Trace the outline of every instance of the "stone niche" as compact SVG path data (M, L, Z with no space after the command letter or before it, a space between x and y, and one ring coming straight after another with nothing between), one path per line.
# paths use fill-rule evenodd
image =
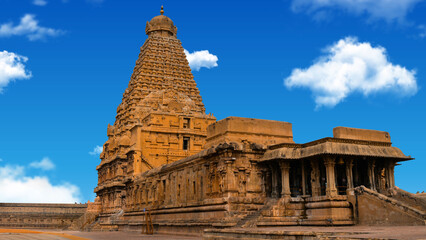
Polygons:
M334 138L347 139L358 140L369 141L382 142L386 142L390 143L391 141L390 135L388 132L382 131L363 129L352 128L344 127L337 127L333 129L333 134Z
M292 123L277 121L235 117L229 117L208 126L207 131L206 148L225 142L241 142L248 141L246 142L261 144L265 146L282 143L293 143Z

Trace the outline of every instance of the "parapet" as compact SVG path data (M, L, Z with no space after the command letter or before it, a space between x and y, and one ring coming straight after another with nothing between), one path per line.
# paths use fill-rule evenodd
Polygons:
M371 141L382 142L386 142L390 143L391 139L389 133L384 131L370 130L366 129L362 129L343 127L337 127L333 129L333 134L334 138L347 139L358 140Z
M287 122L257 119L236 117L229 117L212 124L208 126L207 131L206 148L225 142L236 142L238 143L248 141L246 142L261 144L267 146L282 143L294 143L292 129L292 124Z

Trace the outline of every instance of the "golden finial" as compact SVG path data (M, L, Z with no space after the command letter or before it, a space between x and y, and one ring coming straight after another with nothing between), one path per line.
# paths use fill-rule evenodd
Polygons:
M161 11L160 12L162 16L164 13L163 6L161 6Z

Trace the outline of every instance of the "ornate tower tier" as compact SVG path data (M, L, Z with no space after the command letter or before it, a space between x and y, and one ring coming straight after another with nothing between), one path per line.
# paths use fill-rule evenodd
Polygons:
M146 26L146 32L148 38L141 48L139 56L128 86L123 95L123 99L117 110L116 120L114 125L116 134L123 131L127 131L136 124L149 113L159 109L152 109L152 106L143 100L149 95L154 92L164 90L171 90L185 95L191 99L196 109L191 109L201 115L205 114L205 109L200 94L193 77L181 43L176 37L177 29L174 25L171 19L163 15L160 15L153 18Z
M175 161L203 150L205 142L207 126L216 121L211 114L207 115L200 94L193 77L181 43L176 37L177 29L171 19L163 15L163 9L160 15L155 17L146 24L146 33L148 37L142 47L127 89L125 90L121 104L117 107L117 115L114 125L109 125L107 133L108 139L104 145L100 164L97 168L99 177L98 186L95 190L104 200L109 198L108 203L113 207L120 203L111 199L118 199L115 188L119 189L124 187L124 182L132 176L139 174L155 167ZM115 196L104 195L109 191Z

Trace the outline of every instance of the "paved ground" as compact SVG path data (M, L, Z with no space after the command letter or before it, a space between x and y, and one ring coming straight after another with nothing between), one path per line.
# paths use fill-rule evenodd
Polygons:
M0 240L86 240L86 238L82 238L77 236L75 236L62 232L46 232L42 230L39 231L37 230L15 229L0 229Z
M137 240L155 240L201 240L201 237L186 236L157 234L153 235L143 235L139 233L127 232L89 232L67 231L43 230L6 229L0 229L0 240L85 240L89 239L94 240ZM385 226L381 227L357 226L351 226L349 227L285 227L263 228L255 228L254 231L274 231L315 232L332 233L333 236L338 236L342 238L346 238L369 239L373 238L410 240L414 239L421 240L419 239L426 240L426 226L403 226L393 227Z
M28 233L7 233L9 234L4 233L0 233L0 240L69 240L69 238L66 238L49 234Z
M203 239L200 237L173 235L156 234L152 235L143 235L139 233L127 232L90 232L68 231L44 230L36 230L14 229L0 229L0 240L118 240L160 240L199 240Z

